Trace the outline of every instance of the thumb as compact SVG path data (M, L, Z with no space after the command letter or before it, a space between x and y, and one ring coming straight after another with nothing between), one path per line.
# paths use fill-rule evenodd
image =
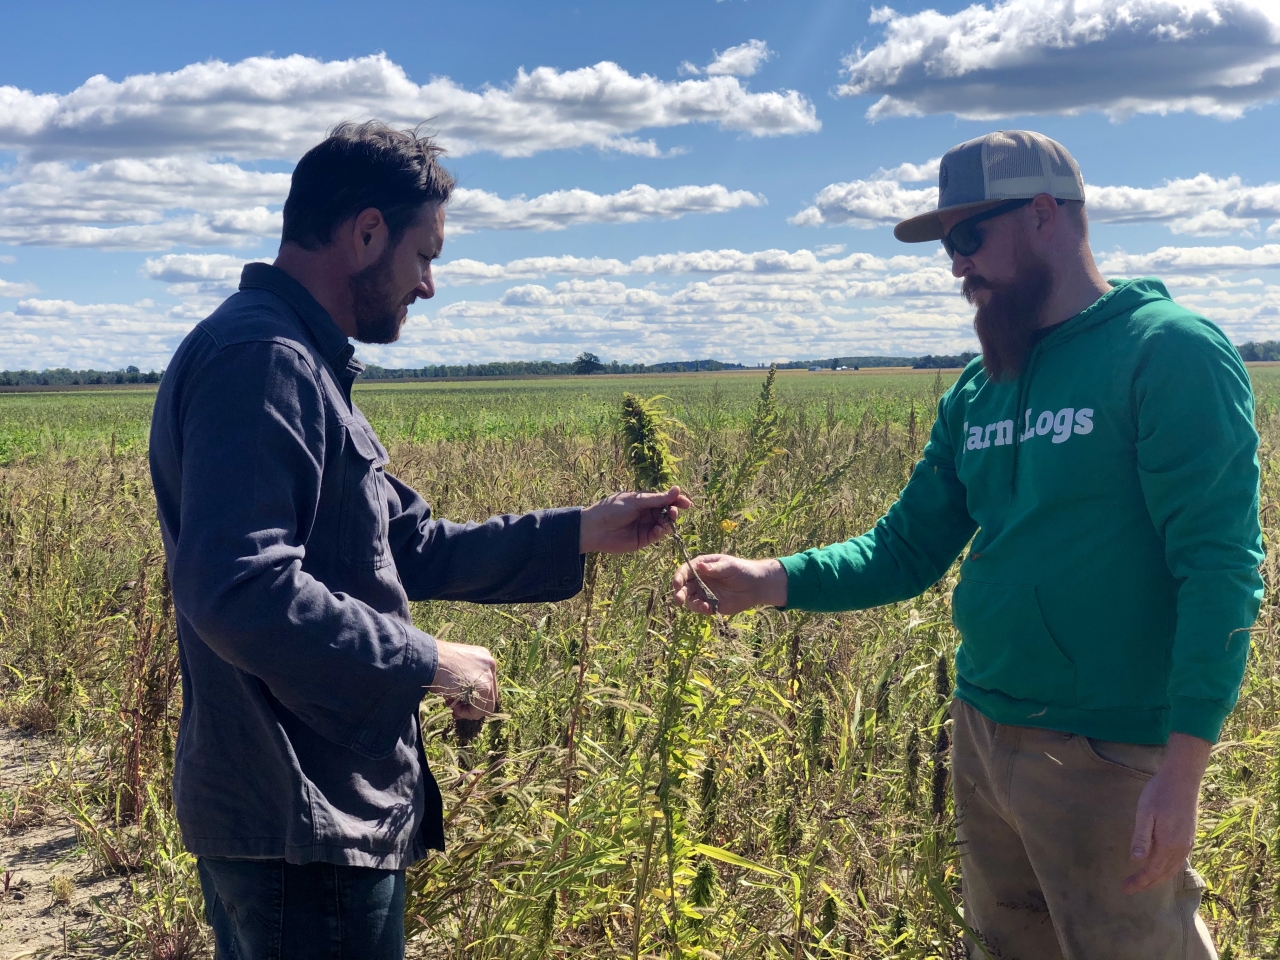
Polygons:
M1136 816L1135 827L1131 842L1131 860L1142 860L1146 858L1151 849L1154 836L1155 819L1154 813L1144 804L1140 802Z

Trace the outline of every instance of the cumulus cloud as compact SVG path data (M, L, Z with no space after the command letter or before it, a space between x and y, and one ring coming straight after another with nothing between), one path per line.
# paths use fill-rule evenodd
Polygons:
M865 53L860 47L843 60L847 81L837 89L840 96L878 96L867 112L869 119L944 113L970 119L989 119L1028 114L1074 114L1095 109L1118 120L1137 113L1195 112L1229 119L1280 96L1280 8L1271 0L1005 0L992 5L974 4L950 16L929 10L906 16L886 7L873 8L870 22L884 25L884 40Z
M942 156L938 156L919 164L904 162L892 168L879 167L873 174L870 179L875 180L894 180L902 182L918 182L936 180L938 176Z
M565 358L587 349L609 358L646 361L708 355L742 361L862 354L915 355L973 349L972 316L939 249L912 256L878 257L861 251L837 256L815 250L740 250L728 248L644 255L627 260L602 257L544 256L491 264L463 258L438 265L444 296L415 306L400 343L383 347L359 346L362 359L391 366L513 358ZM140 273L184 297L178 306L166 309L146 300L131 304L81 304L65 300L26 298L0 320L15 337L0 345L0 363L12 366L45 359L45 364L163 366L180 337L235 285L244 261L229 255L181 253L148 258ZM1167 277L1180 302L1200 311L1224 327L1234 341L1280 338L1280 287L1252 275L1280 268L1280 243L1256 247L1167 247L1149 254L1114 253L1103 259L1103 269L1114 275L1157 274ZM36 334L47 329L49 343Z
M1219 178L1202 173L1195 177L1169 180L1153 188L1086 185L1086 203L1091 222L1106 223L1162 222L1175 234L1209 236L1251 232L1259 228L1261 219L1280 218L1280 183L1247 186L1238 176ZM788 219L790 223L802 226L847 225L862 228L884 226L937 208L937 187L909 188L889 175L905 169L912 174L931 166L935 177L938 160L921 165L905 164L893 170L880 170L869 179L829 184L816 194L813 203Z
M733 76L750 76L755 74L765 62L772 58L775 54L764 41L753 39L724 51L715 53L712 62L701 68L688 61L684 61L680 66L680 72L686 75Z
M30 299L20 300L15 309L0 312L0 322L6 333L0 346L0 365L10 369L25 368L42 369L61 366L119 369L131 363L145 368L162 368L193 321L179 312L158 307L148 299L131 304L84 304L62 299Z
M176 296L222 299L235 292L238 287L241 271L247 261L243 258L222 254L169 254L156 258L148 258L139 269L140 276L168 284L166 292ZM264 257L257 262L266 262Z
M572 225L587 223L626 223L649 219L675 219L690 213L715 213L764 204L764 197L744 190L731 191L719 184L658 189L645 184L638 184L618 193L603 195L580 189L556 191L528 199L524 197L502 198L482 190L459 188L449 204L447 230L455 234L485 229L559 230Z
M1099 265L1104 272L1119 275L1163 274L1168 273L1176 274L1268 269L1280 268L1280 244L1267 244L1251 249L1235 246L1206 246L1184 247L1165 246L1149 253L1133 254L1118 252L1105 256Z
M866 229L889 224L935 209L937 205L937 188L909 189L892 179L872 179L833 183L823 188L814 198L813 204L789 218L788 222L799 226L848 225Z
M160 249L174 244L240 246L280 232L279 207L289 188L289 174L251 171L229 162L212 162L193 156L142 159L124 158L80 166L60 161L21 163L0 174L0 243L81 247Z
M899 256L885 258L859 252L837 259L819 259L843 251L843 245L807 250L788 251L779 249L746 252L733 249L708 250L641 256L626 262L610 258L585 258L570 256L549 256L517 259L504 264L491 264L469 259L450 260L435 268L435 275L441 283L455 286L563 276L628 276L675 275L701 273L722 275L769 274L806 278L822 275L836 277L865 278L893 271L906 272L945 265L939 256Z
M376 116L391 123L413 125L428 120L454 156L485 150L513 158L550 150L589 147L655 156L657 145L634 138L636 131L704 122L755 137L815 132L820 126L812 102L794 90L750 92L737 77L725 75L671 82L647 74L633 75L611 61L564 72L548 66L519 71L511 83L469 91L445 76L418 85L384 54L346 60L324 61L304 56L256 57L230 64L215 60L189 65L173 72L132 75L119 82L98 74L68 94L36 93L11 86L0 87L0 149L21 150L36 159L106 159L124 156L215 155L238 160L271 158L293 160L318 141L337 118L358 119Z
M248 170L234 163L181 156L160 158L120 159L84 165L55 161L21 164L0 176L0 243L73 247L160 250L177 245L243 247L279 237L281 226L280 208L289 188L289 174ZM449 207L449 232L455 235L487 229L556 230L581 223L623 223L649 219L675 219L687 214L724 212L765 203L763 196L714 184L659 188L638 184L626 190L603 195L580 189L558 191L533 197L504 198L483 190L459 187Z
M36 285L28 282L16 282L0 279L0 298L15 298L28 296L38 291Z

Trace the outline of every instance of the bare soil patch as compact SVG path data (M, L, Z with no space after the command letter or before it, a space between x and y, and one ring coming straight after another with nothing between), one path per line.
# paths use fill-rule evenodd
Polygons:
M0 727L0 796L6 808L0 810L0 892L7 872L8 890L0 893L0 960L17 960L30 957L109 956L116 951L95 906L95 901L108 909L128 890L128 878L100 872L78 840L73 824L60 809L44 804L35 785L50 772L49 761L58 759L58 746L49 737Z

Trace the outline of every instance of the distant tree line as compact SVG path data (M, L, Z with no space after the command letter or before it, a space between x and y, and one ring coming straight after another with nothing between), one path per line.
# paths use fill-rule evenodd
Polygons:
M1280 341L1266 341L1262 342L1249 342L1236 347L1245 362L1271 361L1280 361Z
M75 385L138 384L155 384L161 381L164 372L154 370L143 372L136 366L131 365L122 370L107 371L95 370L72 370L68 368L57 368L40 371L27 370L9 371L0 371L0 386L52 386Z
M387 368L374 364L367 365L361 375L364 380L440 379L468 377L565 376L569 375L707 372L748 369L745 365L709 359L625 364L614 361L607 362L585 351L572 361L504 361L481 363L428 365L416 368ZM135 384L158 384L165 371L142 371L134 364L120 370L74 370L67 368L35 370L0 371L0 387ZM781 362L778 369L839 368L911 367L917 369L961 368L978 355L971 351L957 355L928 355L919 357L855 356ZM1245 362L1280 361L1280 341L1251 342L1236 347Z
M418 368L386 368L373 364L367 365L361 375L363 380L442 379L453 377L499 377L588 375L598 373L621 374L689 372L734 369L745 369L743 365L723 362L709 359L701 360L663 362L654 364L607 362L590 353L583 353L570 362L548 361L506 361L483 363L426 365Z
M964 367L976 357L976 353L967 351L957 355L929 355L912 359L911 366L916 369L927 369L960 368Z

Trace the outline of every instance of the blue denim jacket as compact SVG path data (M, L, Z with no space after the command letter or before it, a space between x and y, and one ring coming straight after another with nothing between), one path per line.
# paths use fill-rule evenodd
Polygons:
M398 869L443 846L442 801L423 754L416 710L436 671L436 640L412 625L408 601L434 599L511 603L565 599L580 591L579 509L546 510L463 525L433 519L423 498L384 470L388 454L349 394L360 367L345 336L303 287L274 266L255 263L245 266L239 290L193 330L177 349L159 390L151 428L150 461L177 618L184 703L175 755L174 797L185 844L197 856L269 858Z

